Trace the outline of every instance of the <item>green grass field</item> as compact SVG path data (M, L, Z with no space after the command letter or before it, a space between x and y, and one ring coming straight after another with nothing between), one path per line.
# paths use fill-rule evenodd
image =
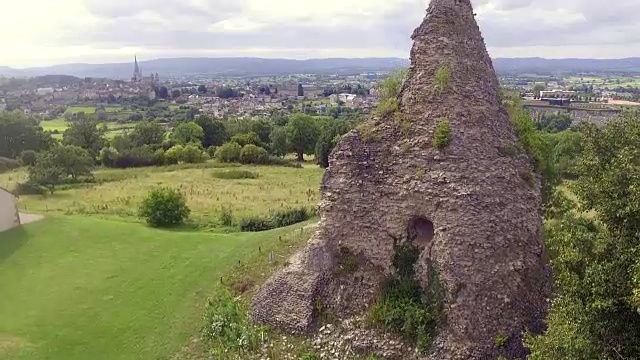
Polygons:
M85 216L49 215L47 219L0 235L0 282L2 289L0 302L0 358L16 360L61 359L106 359L168 359L179 352L198 334L205 299L219 288L221 279L238 267L237 263L266 264L266 251L291 248L291 242L284 246L285 239L301 232L292 230L303 225L261 233L218 234L199 232L176 232L156 230L139 224L106 220ZM264 267L260 271L270 270Z
M267 215L270 211L290 207L314 207L319 200L319 184L324 170L312 165L299 169L283 167L247 166L238 168L253 171L259 174L259 179L226 180L214 178L213 173L227 170L213 167L215 163L210 162L194 168L164 167L137 169L103 169L96 172L96 178L106 182L99 184L90 184L56 192L52 195L42 196L21 196L19 204L22 209L31 212L46 214L53 213L60 214L95 215L129 221L137 221L136 217L138 205L149 190L158 185L174 187L178 188L186 194L189 206L193 211L192 220L201 225L216 226L223 206L230 208L236 220L246 217ZM16 184L26 180L26 170L20 170L0 175L0 187L11 189L15 188Z

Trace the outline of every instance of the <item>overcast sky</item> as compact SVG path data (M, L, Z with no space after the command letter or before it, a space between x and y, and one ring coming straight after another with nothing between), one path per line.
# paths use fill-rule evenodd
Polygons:
M215 56L247 56L292 58L345 57L407 57L411 44L410 35L423 19L428 0L0 0L0 65L22 67L74 62L96 63L129 61L136 52L141 60L163 57ZM612 0L608 3L594 0L473 0L479 22L492 57L527 57L536 56L552 58L573 57L612 58L640 56L640 0Z

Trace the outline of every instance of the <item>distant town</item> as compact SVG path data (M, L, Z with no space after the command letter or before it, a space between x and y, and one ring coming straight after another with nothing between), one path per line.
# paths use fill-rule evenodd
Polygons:
M40 116L43 120L70 119L82 112L91 113L101 121L118 123L111 129L127 128L126 124L143 119L152 119L157 122L169 124L199 115L206 115L217 119L268 117L298 112L316 116L335 116L346 112L357 116L368 113L378 105L377 84L389 75L389 70L367 72L356 74L318 74L221 76L217 75L168 76L155 72L146 73L135 55L131 64L131 76L130 80L52 75L29 77L16 77L0 76L0 110L17 110ZM601 122L614 117L626 107L640 105L640 76L621 74L576 73L559 75L512 75L499 77L504 90L520 93L524 101L524 106L538 118L551 114L566 113L575 120ZM56 126L50 126L54 132Z

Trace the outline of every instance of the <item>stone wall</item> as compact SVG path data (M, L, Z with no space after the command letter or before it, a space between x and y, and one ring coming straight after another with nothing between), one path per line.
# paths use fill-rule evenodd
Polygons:
M411 231L411 220L418 218L433 226L433 233L418 239L415 244L422 250L417 266L418 279L424 287L428 286L430 271L437 271L444 290L445 312L429 359L486 359L502 354L514 357L525 357L520 337L524 328L538 329L545 312L545 296L548 292L548 275L542 237L540 180L531 158L521 150L510 121L498 95L498 82L468 0L433 0L423 23L414 31L409 74L402 87L399 112L370 120L364 126L345 135L330 157L330 165L322 182L319 227L304 251L294 257L288 267L268 281L257 294L252 307L252 319L296 332L310 331L319 303L331 308L341 317L364 312L374 300L385 277L390 274L394 240ZM433 139L436 126L445 119L451 124L450 145L443 150L436 150ZM348 275L340 273L341 249L346 249L358 258L358 270ZM510 337L505 348L497 348L495 339L499 334ZM450 74L447 82L436 81L437 72Z

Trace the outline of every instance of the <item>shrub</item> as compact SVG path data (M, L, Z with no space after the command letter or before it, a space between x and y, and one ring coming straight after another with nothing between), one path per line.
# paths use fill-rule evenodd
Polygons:
M166 164L166 160L165 151L162 149L158 149L154 152L154 156L156 157L158 164L159 165L164 165Z
M277 211L272 213L271 220L274 228L284 227L288 226L305 221L309 219L313 216L313 213L306 208L301 207L299 208L289 209Z
M208 154L202 150L199 146L192 144L188 144L190 145L185 146L182 152L181 160L185 163L202 163L206 162L209 158Z
M252 144L249 144L244 146L241 150L240 155L240 162L244 164L263 164L267 162L268 156L267 152L265 149Z
M229 293L224 292L208 300L203 317L204 325L201 332L203 340L211 349L217 358L223 356L229 351L237 351L243 354L257 350L260 346L263 330L262 328L251 325L247 317L248 310L245 307L241 299L232 297Z
M241 221L240 226L241 231L250 232L257 232L269 230L281 227L284 227L308 220L316 214L312 211L302 207L300 208L289 209L272 212L269 218L257 217L245 219Z
M216 146L211 146L207 148L206 151L210 158L214 158L215 157L215 153L217 148Z
M104 147L100 152L99 156L99 160L102 165L106 167L115 167L118 157L118 152L115 148L109 147Z
M256 217L254 218L246 218L241 221L240 226L241 231L246 232L258 232L263 231L270 230L274 228L273 223L271 220L263 218Z
M157 166L161 165L161 164L158 158L155 154L149 147L145 146L142 147L134 148L130 150L126 150L120 153L116 159L114 167L119 168L131 168L153 166Z
M434 145L436 148L441 150L448 146L450 142L450 124L447 118L442 118L439 122L436 129L434 136Z
M17 168L21 165L19 162L15 160L3 157L0 157L0 173L8 172Z
M148 224L154 227L169 227L181 225L189 218L190 210L187 206L185 196L177 190L164 187L152 189L147 196L142 202L139 209L139 216L147 221Z
M415 277L415 270L414 266L419 257L418 249L410 243L394 245L394 255L392 261L396 274L385 283L379 297L369 313L369 321L378 324L386 331L394 332L402 334L407 338L415 342L420 350L424 352L428 350L432 342L432 335L442 310L442 298L439 280L437 274L432 268L429 272L429 288L423 295L423 290Z
M259 177L258 173L246 170L232 169L231 170L214 172L213 175L214 178L223 179L255 179Z
M32 182L26 182L24 183L18 183L14 190L17 195L42 195L47 193L48 189L42 186Z
M241 146L234 142L230 142L224 144L216 150L215 156L218 161L226 163L239 162L240 158L240 154L242 149Z
M20 158L20 162L25 166L31 166L35 164L37 158L37 154L35 151L31 150L26 150L21 153Z
M178 162L182 159L183 155L183 151L184 149L182 145L175 145L167 150L165 153L165 165L169 165L178 164Z

